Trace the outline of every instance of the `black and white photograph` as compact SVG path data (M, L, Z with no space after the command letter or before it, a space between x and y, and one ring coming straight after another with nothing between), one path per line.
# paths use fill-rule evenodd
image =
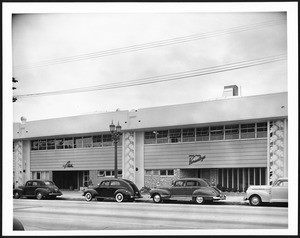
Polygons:
M3 14L3 116L3 187L2 235L26 236L31 235L96 236L233 235L298 235L298 227L298 2L173 2L138 3L62 2L6 2L2 4Z

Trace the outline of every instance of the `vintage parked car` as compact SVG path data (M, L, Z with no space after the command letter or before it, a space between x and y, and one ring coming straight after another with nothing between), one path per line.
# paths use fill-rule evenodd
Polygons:
M118 202L129 201L133 201L137 198L141 198L142 197L136 185L131 181L126 179L116 178L110 178L103 180L99 185L90 187L83 192L83 196L85 196L86 201L91 201L94 199L98 199L96 200L101 201L105 199L116 199L114 200Z
M155 203L159 203L164 200L175 199L183 199L191 198L195 203L202 204L206 202L211 202L215 200L225 200L227 195L222 194L222 192L217 188L211 185L211 184L208 180L199 178L184 178L186 179L181 179L174 181L171 187L161 187L155 188L150 190L150 196Z
M278 180L273 183L273 185L269 185L251 186L247 189L246 194L244 198L244 200L249 200L250 205L254 206L258 206L264 202L269 203L288 203L288 179L286 178L279 178Z
M25 186L20 186L17 188L13 189L13 197L16 199L23 197L35 197L40 200L40 199L45 198L51 198L53 199L57 197L55 196L60 196L63 194L62 193L56 185L52 181L48 180L30 180L25 183Z

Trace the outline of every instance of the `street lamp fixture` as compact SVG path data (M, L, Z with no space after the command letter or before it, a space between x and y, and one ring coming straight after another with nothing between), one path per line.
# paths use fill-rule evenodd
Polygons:
M111 124L109 127L112 137L112 140L114 144L115 150L115 159L114 163L115 161L114 168L115 166L114 171L114 177L116 178L118 177L117 160L117 143L119 142L120 138L121 134L122 135L121 131L121 127L118 121L118 125L116 127L113 123L113 120Z

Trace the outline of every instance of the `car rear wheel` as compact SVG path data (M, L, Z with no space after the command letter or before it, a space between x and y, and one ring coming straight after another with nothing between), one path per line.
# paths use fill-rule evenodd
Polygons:
M37 192L36 197L39 201L40 200L44 197L43 196L41 192Z
M86 201L92 201L93 197L91 193L89 192L85 194L85 197Z
M14 194L14 198L17 199L19 199L21 196L19 192L15 192Z
M154 194L153 197L153 201L156 203L160 203L162 200L160 194Z
M204 204L205 202L205 201L204 197L200 196L198 196L195 198L195 202L198 204Z
M117 193L115 196L115 200L120 203L121 202L124 200L124 197L122 193Z
M259 206L261 203L261 199L258 195L254 195L250 197L249 201L252 206Z

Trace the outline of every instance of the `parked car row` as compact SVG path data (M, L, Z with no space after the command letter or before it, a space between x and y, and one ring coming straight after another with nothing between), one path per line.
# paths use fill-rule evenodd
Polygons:
M150 190L150 197L154 203L159 203L166 200L173 200L189 199L198 204L208 203L219 200L226 200L226 196L217 188L213 186L208 180L200 178L187 178L174 181L171 186L162 187L158 187ZM102 181L98 185L90 187L82 192L86 201L91 201L95 199L102 202L105 199L113 199L117 202L129 201L132 202L136 199L143 197L136 185L130 180L118 178L109 178ZM266 185L256 186L250 186L247 190L244 200L249 200L250 205L257 206L265 202L271 203L276 202L288 202L288 178L280 178L271 186ZM58 187L50 180L30 180L23 186L13 189L13 197L16 199L23 197L34 197L38 199L48 198L53 199L63 194Z

